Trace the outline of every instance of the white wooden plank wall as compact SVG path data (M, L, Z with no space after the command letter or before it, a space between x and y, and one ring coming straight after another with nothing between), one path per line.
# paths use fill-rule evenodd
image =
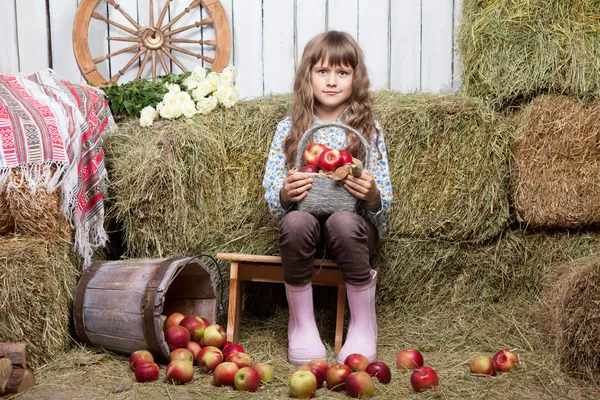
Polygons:
M455 41L463 0L220 0L231 24L233 42L230 62L237 67L237 85L243 98L292 91L294 73L306 43L315 35L325 30L342 30L352 34L364 51L373 89L390 89L405 92L429 91L439 93L455 91L460 85L459 59ZM0 73L30 72L40 68L51 67L61 76L76 82L83 82L73 55L72 44L72 27L79 0L0 0ZM94 59L130 46L133 42L105 40L107 36L127 37L131 34L92 18L89 34L90 51ZM149 26L150 0L116 0L122 9L142 26ZM117 74L137 53L129 51L98 64L99 71L106 77ZM102 0L95 11L135 30L122 14ZM216 38L212 25L202 29L194 28L176 37L185 39L208 40ZM182 17L171 29L192 24L209 16L206 9L196 8ZM185 11L192 0L171 0L165 22ZM171 43L192 52L213 58L214 48L187 43ZM193 69L195 65L211 66L206 61L177 52L177 57L186 69ZM144 56L136 58L119 82L135 79ZM153 0L155 22L167 0ZM152 57L148 57L143 77L151 77ZM165 56L166 63L172 72L180 72L179 68ZM158 57L155 61L158 74L164 73Z

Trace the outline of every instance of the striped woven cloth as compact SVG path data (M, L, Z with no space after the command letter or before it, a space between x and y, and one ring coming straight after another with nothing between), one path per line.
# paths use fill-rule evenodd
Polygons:
M42 69L33 74L13 76L0 74L0 190L11 190L18 186L15 182L27 182L31 192L46 190L49 194L60 188L62 197L62 211L75 230L75 249L83 258L85 267L90 264L93 250L105 244L108 239L103 226L104 209L103 202L104 183L106 175L101 139L102 133L115 125L108 104L99 90L88 86L71 83L60 78L52 70ZM21 179L14 179L15 171Z

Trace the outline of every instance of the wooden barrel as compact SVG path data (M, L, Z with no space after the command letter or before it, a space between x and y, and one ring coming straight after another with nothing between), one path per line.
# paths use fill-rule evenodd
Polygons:
M74 321L77 334L81 340L119 353L130 354L137 350L145 349L150 351L157 357L168 361L170 352L164 338L161 315L179 312L185 315L194 315L207 318L211 323L215 323L217 315L217 301L214 284L210 272L198 258L182 258L100 262L94 262L83 274L77 286L74 308Z

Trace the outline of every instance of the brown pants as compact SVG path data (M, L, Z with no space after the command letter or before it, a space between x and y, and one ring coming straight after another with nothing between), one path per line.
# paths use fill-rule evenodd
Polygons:
M279 242L285 282L291 285L303 285L311 281L312 277L313 260L315 256L327 255L331 254L341 269L346 283L356 285L364 283L371 279L370 273L371 269L370 259L378 241L378 233L376 227L367 219L355 213L343 211L335 213L325 219L321 220L306 212L300 211L292 211L283 217L280 225Z

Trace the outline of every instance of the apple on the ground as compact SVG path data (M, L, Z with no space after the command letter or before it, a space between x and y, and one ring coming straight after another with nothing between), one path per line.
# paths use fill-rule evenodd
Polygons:
M187 349L185 348L177 348L173 350L172 350L170 354L170 361L181 360L187 361L193 364L194 360L193 354Z
M303 158L305 165L318 165L319 163L320 156L323 151L327 150L327 147L321 144L313 143L306 148L303 154Z
M129 359L129 363L132 370L134 371L136 370L136 366L141 364L143 363L154 362L154 359L151 353L147 350L138 350L131 354L131 355Z
M190 340L190 336L188 330L181 326L175 326L166 330L164 334L166 343L171 351L178 348L186 347Z
M323 383L325 379L325 372L316 365L312 364L308 363L310 364L305 364L300 367L299 370L305 370L310 372L314 374L317 380L317 388L321 388Z
M197 358L201 350L201 346L196 342L192 341L189 341L185 348L191 352L193 356L194 362L195 364L197 359Z
M231 354L227 357L226 361L230 362L234 362L239 368L248 367L252 365L252 358L248 355L245 353L240 353L236 352L236 353Z
M497 371L503 372L507 372L517 367L519 361L518 356L514 353L508 350L501 350L496 353L493 357L496 367Z
M265 383L273 383L275 375L274 368L270 364L266 363L257 363L252 367L258 374L261 381Z
M250 367L244 367L237 371L234 377L234 382L236 390L255 392L260 385L261 381L257 371Z
M401 350L397 356L396 361L397 368L400 369L412 370L413 369L418 368L424 365L424 361L423 356L419 350L411 348L412 349L407 349Z
M203 316L201 319L203 320L205 327L207 327L212 324L205 318Z
M223 362L222 352L212 351L207 351L202 357L198 364L201 370L205 373L207 373L215 370L216 367Z
M223 354L224 358L226 358L230 355L237 352L238 353L245 353L244 349L241 345L237 344L232 344L228 345L226 344L223 349Z
M372 395L374 391L374 383L372 377L366 372L364 371L352 372L346 379L345 382L345 389L348 394L352 397L357 398L364 398L368 397Z
M432 368L425 366L423 366L416 369L412 372L410 380L413 390L417 392L422 392L429 389L439 385L439 380L436 372Z
M234 386L234 379L235 375L239 368L236 364L229 362L223 362L216 367L213 374L213 378L215 386Z
M328 149L323 151L320 156L318 165L320 169L326 172L331 171L335 171L339 167L343 165L343 160L339 150L335 149Z
M216 351L222 354L223 355L222 351L218 348L213 346L205 346L207 347L202 347L200 351L196 360L199 365L200 360L204 355L205 354L210 351Z
M347 376L352 372L348 366L344 364L338 363L328 367L325 376L327 386L330 390L339 391L344 390L344 383Z
M470 360L470 372L474 374L487 375L493 376L496 375L496 366L494 361L491 357L485 356L476 356Z
M170 328L174 327L175 326L179 326L180 322L186 317L182 314L177 312L170 314L166 319L163 326L165 331Z
M365 371L369 363L368 359L363 355L356 353L348 355L344 362L344 364L348 366L351 370L353 372L361 371Z
M205 346L214 346L220 349L222 348L227 340L227 336L226 332L223 327L217 324L212 324L205 328L203 337Z
M374 378L378 378L376 379L383 384L388 384L391 380L391 372L389 368L386 363L380 361L371 362L367 367L365 371Z
M180 360L176 360L169 363L167 367L166 374L167 380L176 384L184 384L192 381L194 373L194 369L193 364L187 361Z
M179 325L186 328L190 334L190 338L194 341L199 341L203 337L205 328L204 323L201 318L193 315L189 315L182 320Z
M141 383L146 382L150 382L155 381L159 379L159 368L157 364L153 362L144 362L146 363L139 364L135 370L135 375L136 381Z
M317 385L317 379L314 374L309 371L303 370L298 370L292 374L289 384L289 388L291 396L295 398L310 398L314 396L318 388Z
M321 369L323 369L324 374L329 366L326 360L320 359L313 359L315 360L311 360L308 364L310 365L314 365L313 364L317 366Z

